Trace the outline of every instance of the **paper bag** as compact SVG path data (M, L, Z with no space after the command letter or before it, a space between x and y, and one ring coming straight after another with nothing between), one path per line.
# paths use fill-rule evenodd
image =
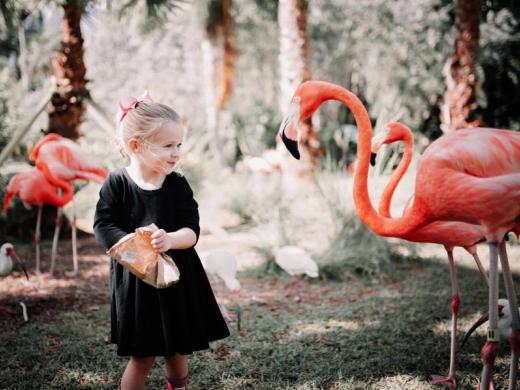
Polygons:
M158 228L154 223L145 227L137 228L135 232L124 237L106 252L132 273L145 282L157 288L164 288L169 286L174 283L178 282L180 275L179 271L172 258L164 253L156 253L151 244L151 236Z

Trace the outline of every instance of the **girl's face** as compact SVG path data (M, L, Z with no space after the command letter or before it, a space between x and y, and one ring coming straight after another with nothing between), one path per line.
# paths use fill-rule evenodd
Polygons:
M138 140L134 138L136 141L137 150L133 149L131 143L133 139L129 140L131 150L134 150L136 156L140 163L156 173L167 174L171 173L180 160L181 154L181 147L184 133L183 129L179 124L172 122L168 122L158 130L153 136L148 139L142 140Z

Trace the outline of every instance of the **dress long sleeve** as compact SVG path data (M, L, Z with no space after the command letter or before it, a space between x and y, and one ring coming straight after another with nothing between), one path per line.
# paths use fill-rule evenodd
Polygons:
M192 229L196 235L196 240L195 245L199 238L200 233L199 218L198 205L193 196L193 192L188 183L185 177L181 177L181 186L180 194L178 202L178 207L179 227L186 227Z
M94 230L97 241L107 250L111 247L124 236L129 233L124 230L121 226L121 203L117 201L117 187L114 182L113 178L109 176L100 189L98 204L97 202L94 223Z

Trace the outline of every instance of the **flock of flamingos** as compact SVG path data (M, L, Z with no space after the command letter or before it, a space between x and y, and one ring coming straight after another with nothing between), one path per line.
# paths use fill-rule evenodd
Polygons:
M515 290L506 251L505 238L509 232L520 233L520 132L485 128L461 129L439 138L424 151L417 169L415 191L400 217L392 217L390 213L391 200L395 190L411 162L413 149L413 135L409 128L398 122L390 123L384 132L372 138L372 126L366 109L356 96L341 86L321 81L307 81L299 86L293 96L288 114L280 126L279 134L290 153L296 158L300 158L298 143L304 122L327 100L337 100L346 105L354 115L359 134L353 193L356 210L361 221L378 235L399 238L415 242L426 242L444 245L448 255L452 292L452 315L450 364L448 376L433 376L433 382L456 388L456 341L457 317L460 300L453 254L453 247L463 247L473 256L485 283L489 286L489 324L487 340L481 352L483 367L479 389L486 390L492 388L492 375L500 338L510 334L511 358L509 390L516 389L518 360L520 355L520 318ZM72 183L77 179L102 183L108 174L75 143L56 134L49 134L40 140L30 152L29 158L35 162L35 169L14 176L7 187L3 210L7 212L11 198L18 195L25 205L39 207L35 238L36 250L36 271L40 272L39 244L40 236L41 208L46 204L61 208L73 199ZM383 193L378 212L374 208L369 197L367 184L369 167L382 144L404 142L404 155ZM475 248L478 242L487 242L490 250L489 272L482 265ZM62 216L58 210L51 260L51 275L54 270L58 237ZM499 298L498 259L500 259L508 301ZM74 275L78 273L74 217L72 229ZM499 315L506 312L510 318L507 331L499 322Z

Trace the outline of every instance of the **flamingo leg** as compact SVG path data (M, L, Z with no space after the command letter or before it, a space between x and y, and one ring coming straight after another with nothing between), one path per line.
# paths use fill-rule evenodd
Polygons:
M489 278L488 274L483 265L477 253L472 253L472 255L475 261L481 275L485 281L489 288Z
M456 269L453 257L453 250L447 250L448 257L452 290L451 308L452 316L451 333L450 356L450 366L448 376L432 375L432 382L435 384L443 384L451 388L456 388L456 341L457 321L458 311L460 303L459 287L458 286Z
M54 234L53 241L51 256L51 261L50 272L51 276L54 273L56 256L57 256L57 248L60 231L63 219L62 214L62 209L58 207L57 212L56 221L56 225Z
M511 359L509 383L509 390L513 390L516 389L518 365L519 354L520 350L520 317L519 313L516 293L508 260L505 242L501 242L499 246L499 252L505 286L506 292L510 306L511 318L512 334L510 339L511 351Z
M77 219L76 214L76 208L75 203L73 198L72 201L73 215L71 223L72 227L72 238L73 260L73 271L71 272L66 272L67 276L71 276L72 277L78 275L79 271L79 268L77 254L77 240L76 219Z
M481 352L481 356L483 361L483 368L481 377L480 390L489 390L492 377L494 362L498 353L499 330L498 329L498 290L499 286L498 273L498 243L489 243L490 253L489 282L490 280L489 293L489 323L487 340Z
M39 273L41 272L40 261L40 257L41 229L42 208L41 204L38 208L36 227L35 234L36 259L36 272Z

